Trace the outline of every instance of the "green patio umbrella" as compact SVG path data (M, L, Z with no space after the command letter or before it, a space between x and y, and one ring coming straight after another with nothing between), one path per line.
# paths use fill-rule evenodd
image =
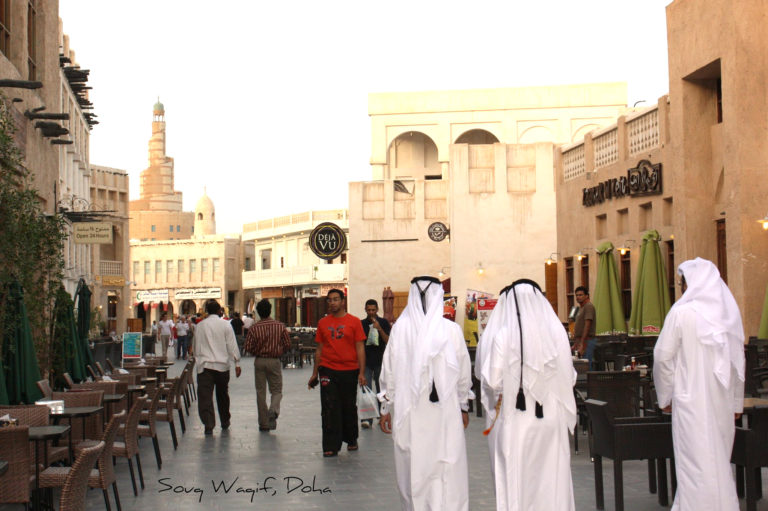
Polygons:
M6 384L5 373L2 363L0 363L0 405L9 405L10 403L7 392L6 388Z
M597 252L599 256L596 283L593 299L596 315L596 335L613 335L627 332L621 297L621 291L618 278L618 273L614 253L614 247L611 242L605 242L597 247Z
M768 290L767 288L764 301L763 308L760 321L758 333L757 338L764 339L768 338Z
M14 282L9 285L7 306L9 310L8 318L13 322L13 326L7 330L3 343L3 357L7 370L5 374L5 385L9 404L31 404L40 399L42 395L36 384L41 378L25 304L22 289L18 282Z
M635 289L629 323L629 335L654 336L659 334L665 318L671 306L665 269L659 244L660 236L656 230L649 230L643 235L639 262L637 272Z
M80 279L75 295L77 302L78 315L77 320L77 329L79 334L81 355L84 364L95 366L93 355L88 341L88 337L90 329L90 314L91 292L84 280ZM83 369L85 372L85 365Z
M74 315L73 302L64 288L62 286L57 293L55 307L55 324L54 337L56 344L57 359L62 361L56 364L61 373L68 372L75 382L84 381L87 377L80 339Z

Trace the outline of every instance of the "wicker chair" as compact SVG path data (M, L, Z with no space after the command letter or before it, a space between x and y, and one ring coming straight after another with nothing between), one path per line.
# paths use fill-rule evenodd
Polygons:
M102 406L104 390L91 390L82 392L53 392L53 400L63 400L66 408L73 407ZM73 443L77 444L83 437L83 421L85 424L85 438L90 439L97 439L103 437L103 420L101 414L95 414L84 419L70 419L70 425L72 429L72 435Z
M88 365L86 365L86 369L90 376L94 381L97 381L101 379L101 375L100 377L94 370L92 366Z
M30 426L45 426L49 425L50 410L47 406L41 405L18 405L16 406L0 407L0 416L8 414L10 417L18 419L19 425ZM65 446L53 446L53 441L48 441L47 450L48 464L60 461L69 460L69 449ZM31 459L35 460L35 443L28 442L28 447ZM44 449L44 445L40 443L37 460L45 460Z
M169 423L174 449L175 451L178 446L177 437L173 412L176 407L176 397L179 393L179 389L181 382L181 376L173 379L165 386L159 389L162 394L160 403L161 407L156 414L156 420ZM179 413L183 420L183 415Z
M194 370L195 362L194 358L190 357L188 361L186 366L189 370L188 375L187 388L187 392L190 398L190 402L197 399L197 394L194 382L193 375L196 374Z
M53 391L47 379L36 381L36 385L43 395L44 399L51 399L52 393Z
M674 458L670 417L631 417L615 418L610 415L608 404L603 401L588 399L586 405L589 415L592 440L590 447L592 457L594 461L596 504L597 509L604 509L602 466L602 458L606 457L614 460L614 490L616 511L623 511L623 475L622 462L628 460L649 460L649 465L655 461L658 467L658 502L663 506L668 505L667 492L666 459ZM651 493L656 492L656 471L652 478L649 470L649 484Z
M737 466L737 492L740 498L746 496L746 511L757 511L757 501L762 497L761 468L768 466L768 407L757 406L749 413L749 428L737 427L732 451L731 462ZM746 495L743 489L746 485Z
M30 455L28 432L29 426L21 426L0 428L0 451L4 459L9 463L8 470L0 479L0 504L29 503L30 499L30 487L34 485L33 459Z
M111 511L107 489L112 485L118 510L121 508L112 459L112 454L114 442L119 427L126 417L126 412L122 411L121 413L114 415L106 427L104 435L101 441L89 441L81 442L78 446L78 452L93 447L101 443L105 445L98 459L98 468L91 470L88 479L88 486L92 488L102 488L107 511ZM71 467L51 467L40 473L40 488L54 488L63 487L72 469Z
M182 411L183 409L185 411L187 416L189 416L189 411L188 409L189 405L184 390L187 386L187 382L189 375L189 370L185 367L182 372L182 373L178 378L180 381L176 391L175 402L175 406L178 412L182 431L182 435L186 430L185 420Z
M132 462L132 458L135 456L142 490L145 487L143 477L138 446L138 425L141 413L145 406L148 399L146 395L136 399L127 417L123 434L123 441L114 441L113 456L126 458L128 461L134 493L136 497L138 494Z
M75 384L75 383L71 376L68 372L66 372L62 375L66 385L68 388L72 388Z
M162 468L162 458L160 450L156 427L157 413L160 402L160 398L162 393L159 389L156 389L150 402L148 409L141 412L140 419L140 423L137 428L138 436L152 438L158 469Z
M640 371L592 371L587 373L587 398L607 402L607 410L610 417L635 417L639 415Z
M63 487L60 499L60 511L81 511L85 509L85 498L88 487L88 481L91 470L100 454L103 450L105 446L103 441L96 445L82 450L75 461Z
M123 381L105 381L102 380L94 382L85 382L75 385L72 390L100 390L104 392L104 394L127 394L127 389L128 383ZM125 397L121 400L114 403L110 403L105 416L110 417L116 413L127 409L127 397Z
M102 377L106 375L107 374L100 362L96 361L95 364L95 368L98 374Z

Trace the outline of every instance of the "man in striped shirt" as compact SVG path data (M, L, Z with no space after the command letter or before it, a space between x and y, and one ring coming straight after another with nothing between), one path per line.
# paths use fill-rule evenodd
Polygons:
M259 431L267 431L276 429L276 420L279 414L282 395L282 367L280 359L284 351L290 349L290 340L288 332L284 324L270 318L271 306L269 300L263 299L257 304L256 309L261 319L249 328L245 345L245 351L255 356L254 366L255 382L257 397ZM266 402L266 395L267 383L271 397L269 408Z

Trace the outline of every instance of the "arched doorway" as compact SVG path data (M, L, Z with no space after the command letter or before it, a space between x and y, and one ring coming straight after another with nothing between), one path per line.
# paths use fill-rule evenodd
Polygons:
M135 305L135 317L142 320L142 331L146 331L147 327L147 313L144 302L140 302Z
M442 176L441 166L438 160L438 150L436 144L428 135L415 131L411 131L402 134L391 142L387 155L387 162L390 177L394 179L402 178L423 179L427 178L438 179Z
M185 316L192 315L196 314L197 310L197 307L194 301L189 299L181 301L180 308L180 313Z
M464 133L458 137L455 143L458 144L491 144L499 142L498 138L491 132L481 129L473 129Z

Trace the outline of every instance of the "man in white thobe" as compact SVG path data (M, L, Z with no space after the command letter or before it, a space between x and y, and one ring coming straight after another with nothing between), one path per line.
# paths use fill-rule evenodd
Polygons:
M672 430L678 487L672 511L720 511L739 510L739 505L730 463L735 431L734 416L739 417L743 409L744 379L744 337L740 312L733 296L721 278L715 264L698 257L680 264L678 272L682 277L682 296L669 311L654 350L654 377L659 406L672 413Z
M496 509L500 511L571 511L575 509L570 463L569 429L573 433L577 418L573 387L576 380L567 334L552 308L536 283L522 278L503 290L479 343L476 373L483 390L482 402L490 421L489 446L496 493Z
M443 289L439 280L429 277L419 277L412 280L407 306L392 328L382 364L379 399L382 403L381 427L384 432L393 434L397 482L403 511L468 511L468 472L464 430L468 423L468 400L471 394L471 364L460 326L443 317Z

